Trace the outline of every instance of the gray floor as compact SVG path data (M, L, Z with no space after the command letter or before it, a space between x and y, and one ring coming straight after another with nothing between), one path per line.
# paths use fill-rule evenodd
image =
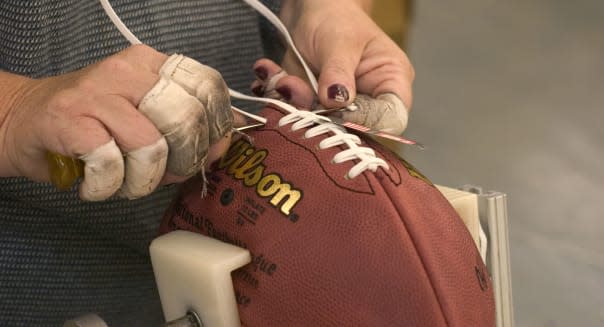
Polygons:
M452 186L470 183L508 193L509 197L514 304L517 327L604 326L604 164L604 1L526 0L507 1L479 0L444 1L434 0L417 0L409 53L416 69L415 100L411 122L407 135L428 144L428 150L405 149L406 156L437 183Z

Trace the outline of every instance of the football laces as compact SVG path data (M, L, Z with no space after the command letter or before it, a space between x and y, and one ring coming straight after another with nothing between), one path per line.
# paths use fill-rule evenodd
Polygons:
M302 110L282 101L270 98L252 97L230 89L230 95L234 98L245 100L270 104L288 113L278 121L278 127L282 127L291 124L291 131L299 131L297 130L308 128L304 135L305 138L311 138L323 135L329 135L319 143L318 147L322 150L338 146L348 147L332 157L332 163L336 164L343 163L347 161L359 160L348 172L345 177L351 179L356 177L367 170L374 172L380 167L385 169L389 169L388 164L376 155L374 150L368 147L362 145L361 139L355 134L348 133L345 128L334 123L327 117L310 111ZM233 110L263 123L267 122L266 118L251 114L233 107Z
M322 150L340 146L348 148L339 152L332 158L332 163L337 164L343 163L349 161L356 161L356 164L346 173L346 178L353 179L367 170L374 172L381 166L385 169L389 169L387 163L382 159L376 156L374 150L368 147L361 146L362 142L358 136L347 132L344 128L331 122L329 118L308 111L296 110L282 117L278 122L278 126L281 127L291 124L291 131L296 131L307 128L309 129L304 133L304 137L308 139L323 135L330 135L319 142L318 148Z

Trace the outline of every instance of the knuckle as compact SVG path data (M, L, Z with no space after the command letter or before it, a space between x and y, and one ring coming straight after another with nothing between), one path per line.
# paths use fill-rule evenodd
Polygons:
M92 77L88 76L85 76L77 80L75 87L86 94L94 94L96 89L98 89L98 84Z
M48 106L49 110L53 112L57 112L68 113L73 111L77 107L76 103L78 102L78 98L77 94L74 90L70 89L66 89L57 92L52 96L48 102Z
M98 64L98 69L106 73L112 74L112 75L128 73L132 72L133 70L132 64L125 58L118 55L109 57Z
M387 60L386 67L389 67L386 71L392 75L390 77L400 81L407 81L406 85L407 84L411 84L415 78L415 70L413 66L405 55L401 53L401 55L396 57L392 57Z
M349 67L351 63L347 63L343 58L333 58L329 61L328 65L324 69L332 74L342 75L347 74L349 73L347 67Z
M152 54L157 52L156 50L149 46L144 44L135 44L122 51L123 54L127 56L129 55L133 55L137 56L144 55Z

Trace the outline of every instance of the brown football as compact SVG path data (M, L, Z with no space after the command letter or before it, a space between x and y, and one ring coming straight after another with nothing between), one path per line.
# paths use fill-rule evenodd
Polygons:
M161 234L177 229L195 231L249 249L253 262L232 273L242 326L404 326L435 327L439 326L490 327L495 325L494 301L491 280L471 237L462 221L447 201L428 179L403 160L373 141L347 133L333 124L321 123L307 113L290 113L267 106L261 114L269 120L265 126L234 142L225 157L213 166L213 173L207 174L208 194L202 198L203 180L197 177L187 182L162 221Z

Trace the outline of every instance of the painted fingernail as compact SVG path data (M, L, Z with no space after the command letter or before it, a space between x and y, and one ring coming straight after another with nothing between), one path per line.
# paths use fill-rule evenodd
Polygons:
M291 90L289 87L283 86L282 87L276 88L276 91L287 101L291 100L292 94L291 95Z
M260 97L264 95L264 89L263 85L258 85L254 87L253 86L252 91L255 95Z
M268 71L264 66L260 66L256 68L255 67L254 71L257 78L263 81L267 79L268 75Z
M344 86L340 84L334 84L328 88L328 98L336 101L346 103L349 99L349 93L345 86Z

